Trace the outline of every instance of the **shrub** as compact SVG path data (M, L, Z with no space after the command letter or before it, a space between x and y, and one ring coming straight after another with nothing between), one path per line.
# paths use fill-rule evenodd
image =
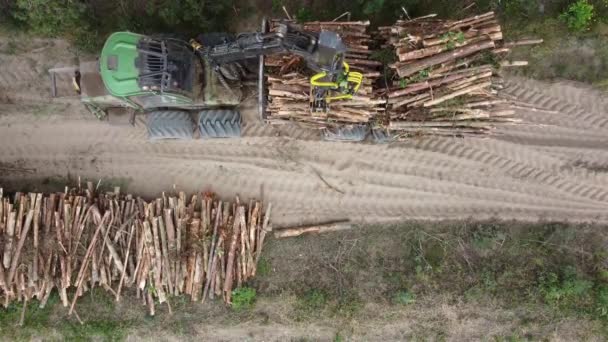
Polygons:
M593 282L580 278L577 274L575 269L571 267L566 267L560 274L550 273L540 278L541 288L541 293L545 302L550 305L565 308L582 308L584 303L592 296Z
M232 308L238 311L248 309L252 307L255 302L256 298L256 290L252 288L246 287L241 287L243 288L238 288L232 291Z
M594 15L594 6L587 1L589 0L579 0L571 5L570 5L566 11L560 15L560 20L566 23L569 29L575 32L582 32L589 29L590 24L592 19Z
M212 0L204 1L192 0L176 1L164 0L144 2L110 0L102 6L99 2L76 0L11 0L5 3L0 0L0 24L8 25L3 17L9 17L11 25L20 27L40 36L66 38L79 47L92 52L97 51L103 43L103 38L110 33L119 30L129 30L144 33L157 33L161 32L191 36L204 32L214 32L223 30L228 20L232 18L232 0Z
M361 6L362 4L363 8L363 14L367 15L368 16L377 14L382 10L385 5L385 0L377 0L363 1L359 0Z
M596 304L596 313L599 317L604 319L608 319L608 286L604 285L599 287L597 291Z
M311 312L318 311L324 309L327 304L328 299L326 293L318 289L314 289L307 292L299 301L299 308L304 311Z
M399 304L404 305L413 304L416 300L416 295L411 292L407 290L402 290L397 292L394 296L393 301L395 304Z
M305 22L312 21L315 16L315 15L310 8L306 7L303 7L297 10L295 17L298 22Z
M13 18L17 21L27 26L34 32L41 35L54 37L66 34L73 34L88 29L87 20L87 7L82 3L69 0L17 0L12 13Z

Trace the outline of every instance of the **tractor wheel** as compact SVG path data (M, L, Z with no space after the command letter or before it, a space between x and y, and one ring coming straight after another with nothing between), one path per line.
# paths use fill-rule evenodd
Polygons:
M374 143L378 144L382 144L392 142L394 139L389 130L384 128L373 128L371 132L372 134L372 138Z
M217 109L213 110L207 110L199 112L198 125L200 133L202 139L217 138L235 138L241 136L241 127L242 119L240 114L237 110L223 109Z
M369 127L366 125L346 125L330 128L324 129L324 139L330 141L357 142L365 140L369 133Z
M193 139L194 127L191 116L188 112L180 111L155 111L147 114L147 122L148 138L151 140L175 139L188 140Z

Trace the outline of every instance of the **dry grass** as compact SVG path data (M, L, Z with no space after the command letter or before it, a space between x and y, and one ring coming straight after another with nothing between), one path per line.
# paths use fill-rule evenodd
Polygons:
M77 309L86 325L80 326L59 304L40 311L31 304L24 329L15 327L20 311L20 305L1 313L0 330L4 339L28 339L49 334L58 338L85 339L93 337L108 339L136 338L177 340L194 336L211 340L231 340L247 338L253 340L393 340L414 339L449 340L494 339L500 341L539 340L602 340L607 336L606 317L601 314L599 291L607 285L608 256L605 252L607 238L603 227L542 224L452 222L439 224L410 223L392 227L369 227L347 232L282 240L271 240L266 247L261 275L250 285L258 291L254 307L237 311L225 307L220 303L192 303L184 298L170 298L174 315L170 315L166 306L158 307L156 318L147 316L145 307L130 294L117 304L102 291L94 291L80 300ZM576 290L578 285L593 284L582 292ZM557 280L547 281L553 272Z

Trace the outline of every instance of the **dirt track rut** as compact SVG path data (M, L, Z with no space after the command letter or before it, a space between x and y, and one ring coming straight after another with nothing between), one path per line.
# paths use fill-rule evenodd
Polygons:
M547 109L537 112L521 110L517 113L530 124L500 128L491 139L429 138L385 145L332 143L319 141L317 133L289 126L273 127L260 124L250 118L244 129L244 139L226 140L150 143L146 141L145 127L140 120L135 127L112 127L93 118L74 101L44 99L43 104L25 105L14 99L0 106L0 185L8 190L49 177L79 176L90 179L121 179L131 191L148 197L174 187L189 191L212 189L223 196L262 197L275 206L274 219L277 226L346 218L368 223L417 219L497 218L532 220L536 219L608 222L608 116L604 100L596 93L572 84L546 84L518 78L508 78L504 95ZM0 82L5 95L18 94L24 84L33 84L26 79L19 82Z

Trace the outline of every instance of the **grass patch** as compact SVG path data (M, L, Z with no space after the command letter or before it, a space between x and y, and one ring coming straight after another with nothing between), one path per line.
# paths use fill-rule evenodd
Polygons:
M416 295L411 292L407 290L401 290L396 292L393 298L393 303L401 305L407 305L415 303L416 299Z
M0 310L0 336L5 339L14 340L28 340L42 336L49 338L61 340L82 341L96 339L112 341L125 339L127 328L131 325L129 320L107 314L108 310L113 312L113 300L100 290L93 290L82 298L77 307L86 323L81 325L74 317L67 316L67 310L60 305L57 292L53 292L44 308L39 308L39 301L33 300L28 303L25 313L25 318L23 327L18 326L23 306L19 303L10 304L8 308Z
M283 293L300 293L294 308L297 318L306 319L320 315L346 318L361 315L361 308L367 303L390 303L407 308L438 298L444 298L448 301L497 305L507 311L525 307L534 312L542 312L546 320L569 317L604 322L608 313L607 265L608 261L603 245L608 239L599 227L543 223L528 225L512 222L491 222L479 223L455 222L436 225L415 222L393 227L376 227L345 233L281 241L281 245L273 242L266 255L273 264L276 274L260 280L257 284L261 290L270 289L273 296ZM306 255L305 261L288 255Z
M261 256L260 261L259 259L256 272L256 276L260 277L264 277L270 274L272 270L272 268L271 264L269 260L263 256Z
M252 288L246 287L241 287L243 288L238 288L232 291L232 303L231 308L237 311L242 311L247 310L252 308L256 300L256 290Z
M25 312L24 327L18 327L23 306L23 303L12 303L6 308L0 308L0 336L13 340L24 340L32 338L39 331L44 331L49 328L50 318L53 311L53 307L57 304L59 300L58 296L55 292L49 299L45 308L39 308L39 301L35 300L29 302Z
M305 321L322 316L324 312L329 304L329 298L328 294L324 291L319 289L311 289L299 296L295 305L295 312L296 320L301 321Z

